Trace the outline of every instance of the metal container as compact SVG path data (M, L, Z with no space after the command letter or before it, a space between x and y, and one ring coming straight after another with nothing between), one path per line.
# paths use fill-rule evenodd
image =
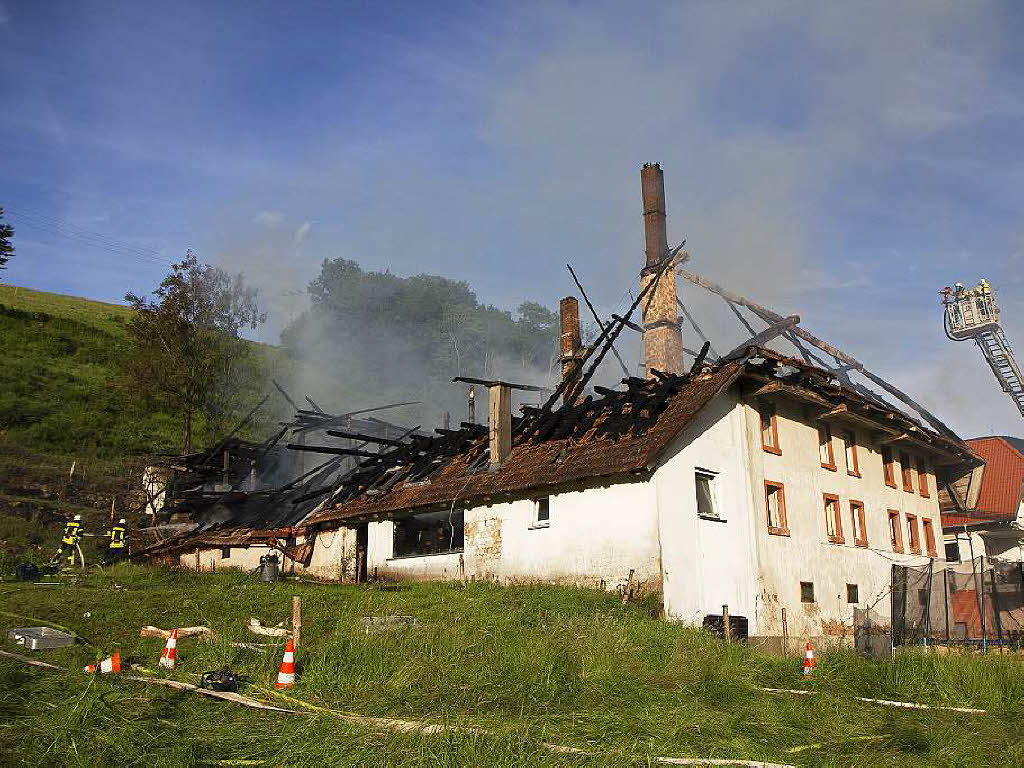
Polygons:
M276 582L279 577L279 557L275 554L270 554L260 557L260 572L259 579L261 582L268 583Z
M40 650L70 646L76 641L73 635L48 627L28 627L24 628L11 628L7 634L8 639L30 650Z

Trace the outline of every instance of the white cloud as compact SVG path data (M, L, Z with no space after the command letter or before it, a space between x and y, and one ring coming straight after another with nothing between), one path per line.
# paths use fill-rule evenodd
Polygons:
M285 214L279 211L269 210L262 210L252 220L253 223L261 224L271 228L279 226L285 219Z

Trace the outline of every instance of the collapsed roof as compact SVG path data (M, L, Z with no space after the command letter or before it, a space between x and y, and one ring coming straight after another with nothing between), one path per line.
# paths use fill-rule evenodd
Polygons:
M748 347L735 357L679 375L660 374L651 379L624 378L625 389L594 388L599 396L546 413L530 408L513 421L513 446L502 466L489 471L487 431L474 424L367 459L337 487L329 504L305 522L304 526L323 527L443 504L469 504L556 488L566 484L614 477L650 475L667 447L717 395L739 381L744 384L743 395L753 397L774 394L796 398L819 408L822 417L848 421L876 431L888 442L909 445L929 455L937 468L957 468L977 462L964 442L921 425L901 411L843 386L832 373L762 347Z

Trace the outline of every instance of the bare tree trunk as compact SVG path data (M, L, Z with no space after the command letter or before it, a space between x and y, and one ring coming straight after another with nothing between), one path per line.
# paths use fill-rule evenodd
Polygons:
M192 453L192 412L190 408L186 408L184 415L184 442L183 453L188 454Z

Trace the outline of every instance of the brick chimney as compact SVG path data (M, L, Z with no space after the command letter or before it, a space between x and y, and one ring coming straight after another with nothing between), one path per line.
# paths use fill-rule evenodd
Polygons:
M656 369L665 373L678 374L683 372L683 354L674 268L668 268L653 290L643 302L643 316L645 360L648 379L653 376L652 370ZM651 280L659 265L669 254L666 224L666 210L663 172L659 164L645 164L641 172L642 194L646 252L646 264L641 273L641 290Z
M489 448L490 470L496 469L504 463L511 451L511 388L506 384L497 382L489 385Z
M561 334L560 339L560 353L561 373L563 382L571 376L578 381L581 372L576 363L581 351L581 336L579 314L579 305L577 299L573 297L566 297L561 299L559 313ZM563 394L563 404L572 405L579 393L577 385L568 385Z

